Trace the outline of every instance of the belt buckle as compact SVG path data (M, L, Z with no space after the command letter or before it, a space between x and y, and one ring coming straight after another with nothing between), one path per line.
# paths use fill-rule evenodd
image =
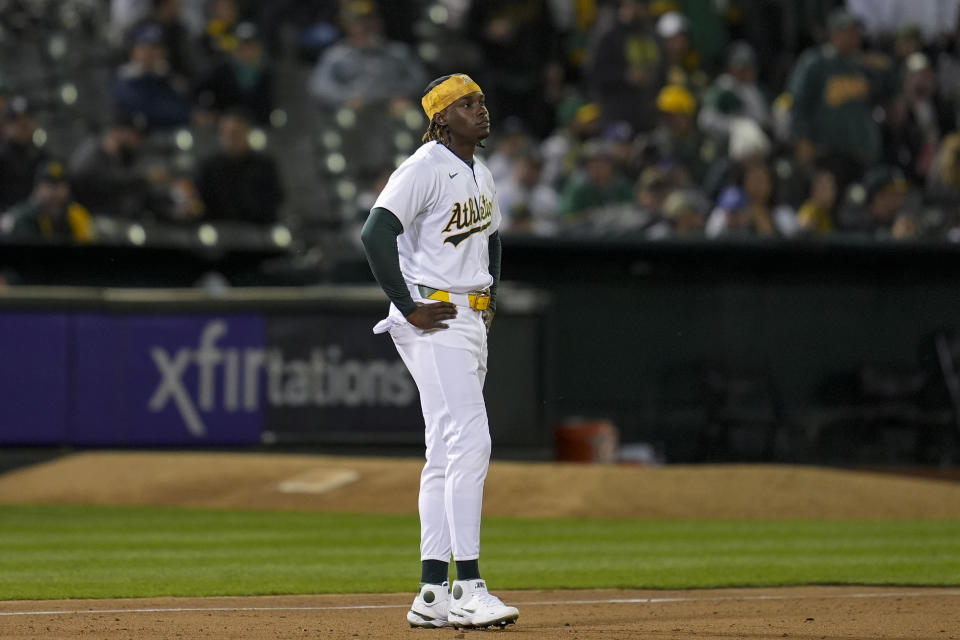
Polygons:
M489 309L490 300L491 296L489 290L485 290L483 291L473 292L469 294L470 305L474 310L483 311Z

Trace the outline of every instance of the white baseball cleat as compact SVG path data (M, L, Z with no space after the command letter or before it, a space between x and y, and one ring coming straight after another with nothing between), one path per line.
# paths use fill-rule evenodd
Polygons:
M448 620L455 629L466 628L483 628L493 626L503 627L515 623L519 616L518 608L507 606L497 597L489 593L483 579L475 580L455 581L451 595Z
M426 628L439 628L448 626L448 615L450 602L449 583L445 581L442 585L426 584L421 587L407 615L407 619L411 627Z

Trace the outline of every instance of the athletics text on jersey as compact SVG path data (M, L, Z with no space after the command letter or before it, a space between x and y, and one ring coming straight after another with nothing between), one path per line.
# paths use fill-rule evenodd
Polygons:
M492 225L493 209L493 202L487 199L485 195L481 194L479 202L474 198L468 200L462 203L458 202L454 203L450 219L442 233L446 233L452 230L459 230L459 232L449 235L444 239L444 243L450 243L457 247L465 239L475 233L486 231Z

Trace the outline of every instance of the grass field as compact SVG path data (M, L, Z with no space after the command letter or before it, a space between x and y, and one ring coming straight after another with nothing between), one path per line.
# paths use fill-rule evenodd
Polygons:
M300 512L236 511L180 508L0 505L0 599L89 598L414 591L418 577L418 524L415 516L347 515ZM834 584L940 586L960 586L960 520L886 521L708 521L484 519L482 572L498 589L631 587L638 588L671 588Z

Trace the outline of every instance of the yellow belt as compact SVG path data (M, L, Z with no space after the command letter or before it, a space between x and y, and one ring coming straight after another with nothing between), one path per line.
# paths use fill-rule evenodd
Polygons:
M418 285L419 293L426 299L447 302L451 302L460 306L467 306L475 310L483 311L488 309L490 304L490 290L476 291L465 294L460 294L432 288L424 285Z

